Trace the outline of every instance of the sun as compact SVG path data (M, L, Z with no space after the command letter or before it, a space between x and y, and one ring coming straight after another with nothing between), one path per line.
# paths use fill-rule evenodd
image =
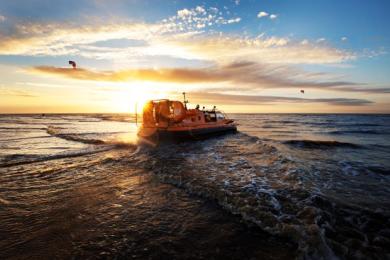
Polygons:
M113 98L112 99L112 106L113 110L120 112L127 112L134 113L139 112L141 111L143 106L151 97L148 97L147 93L139 89L137 90L123 90L116 93L115 93Z
M141 113L144 105L148 100L163 98L168 94L161 91L156 92L148 83L144 82L137 82L139 83L127 84L120 84L117 91L113 92L110 99L111 106L111 110L116 112L129 113Z

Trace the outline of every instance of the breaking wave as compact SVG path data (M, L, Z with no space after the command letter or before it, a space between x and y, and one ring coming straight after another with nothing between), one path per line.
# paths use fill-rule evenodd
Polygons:
M312 173L308 172L295 161L285 156L275 147L265 143L258 139L240 133L235 136L229 136L215 140L211 140L188 144L172 145L163 146L158 149L150 151L150 159L145 162L147 168L151 169L162 182L169 183L184 189L188 192L214 201L230 212L274 235L284 237L298 242L299 251L302 258L315 258L324 257L331 260L337 256L350 257L369 255L370 245L378 245L384 241L389 223L389 212L375 212L331 200L318 191L315 183L309 181ZM323 146L337 146L341 144L319 142ZM378 256L385 255L385 248L377 249ZM317 148L318 142L314 142ZM312 140L309 145L313 145Z
M128 146L136 145L136 140L134 136L130 137L130 133L122 132L98 133L63 133L60 128L49 126L46 130L49 135L60 138L70 141L80 142L80 143L96 145L114 145L123 146L130 145Z
M8 130L17 131L23 131L40 130L44 130L47 128L39 127L0 127L0 131L10 131Z
M288 141L283 141L283 143L291 146L302 148L314 149L331 148L345 147L346 148L360 148L361 146L351 143L335 141L312 140L311 140L286 140Z
M26 154L20 155L19 154L13 155L3 156L0 162L0 168L15 166L19 165L28 164L53 160L67 158L77 157L107 151L115 148L114 146L110 147L109 145L105 147L95 148L94 149L90 148L82 150L67 152L59 153L52 155L30 155Z
M137 140L131 134L122 132L100 133L62 133L66 128L50 126L44 129L51 136L41 136L20 138L8 139L5 141L17 141L26 139L29 140L54 137L69 141L76 142L88 145L83 148L71 149L67 150L69 147L57 146L51 146L48 148L44 147L40 148L35 148L35 150L49 149L52 150L62 150L64 151L53 154L14 154L4 155L0 157L0 168L18 165L27 164L52 160L66 158L78 157L80 156L102 152L118 148L124 148L134 150L136 150L138 146ZM2 145L3 149L17 150L18 148Z
M289 243L295 254L297 248L301 259L384 259L390 255L390 219L388 151L390 147L386 138L380 135L369 135L365 141L361 134L351 133L352 144L341 139L336 141L326 141L330 136L318 136L318 140L306 140L312 134L327 134L332 130L348 130L348 128L336 128L343 124L353 125L344 116L337 120L317 121L319 117L296 116L298 121L291 121L291 116L266 116L276 120L248 119L242 123L241 130L247 132L200 141L161 145L153 149L139 146L134 138L134 133L122 132L131 129L129 124L116 124L130 120L124 116L104 115L97 120L85 120L81 117L73 115L57 119L69 122L50 125L56 116L32 127L51 125L38 133L34 130L31 138L23 132L14 134L10 128L9 140L1 140L2 152L0 159L2 182L0 205L16 201L12 195L21 196L23 202L30 205L39 189L47 203L42 212L35 204L24 216L27 220L24 225L15 228L13 211L7 227L24 235L29 226L36 228L32 233L36 239L42 238L42 230L48 230L47 221L43 221L41 226L31 225L31 221L41 220L43 215L53 218L76 209L80 203L79 196L93 194L79 207L87 213L68 218L51 226L67 236L72 229L61 230L63 223L77 223L88 231L80 236L94 235L113 244L112 249L124 252L117 244L135 234L122 231L135 224L134 219L139 218L139 230L149 226L161 228L159 222L149 223L144 216L159 216L167 222L168 217L177 219L176 208L154 211L142 205L131 211L128 206L147 201L152 205L159 204L148 186L144 186L143 179L152 181L152 185L163 184L167 191L164 203L170 203L177 190L163 183L172 184L186 192L213 202L247 224L251 231L260 228L270 234L271 240ZM75 203L64 207L55 200L47 200L50 189L57 194L60 202L72 195ZM100 223L107 221L107 230L116 230L119 235L112 237L103 233L102 226L95 225L95 218ZM11 253L20 252L22 247L31 248L17 233L13 233L15 241L21 245ZM134 199L119 212L118 203L122 205L123 199L134 195ZM99 244L90 239L84 246L93 253L97 252L90 248ZM284 124L300 128L272 131ZM61 214L43 211L59 205ZM33 192L27 195L19 191L22 185ZM176 227L172 230L164 229L171 238L175 233ZM274 133L282 130L283 138L274 138ZM286 131L297 131L297 136L286 135ZM94 216L92 222L85 221L86 216ZM4 183L9 183L10 191L4 190ZM101 248L108 251L110 246L103 243ZM99 227L90 232L88 225ZM113 208L106 206L113 202L117 205ZM68 182L60 190L57 185ZM134 183L139 183L138 191L134 189ZM193 220L189 217L185 220L191 225ZM322 129L310 125L325 125ZM370 126L363 119L360 124ZM380 126L387 120L378 120ZM388 125L376 131L387 130ZM14 207L18 210L24 210L19 206ZM37 212L33 217L29 212ZM79 190L86 193L73 193ZM109 132L114 129L121 132ZM144 244L138 246L143 250ZM269 129L261 129L262 125ZM353 131L359 128L349 128ZM226 238L222 233L221 239ZM39 163L23 166L35 162Z
M351 134L383 134L385 133L374 130L340 130L336 131L332 131L328 133L331 134L338 135Z

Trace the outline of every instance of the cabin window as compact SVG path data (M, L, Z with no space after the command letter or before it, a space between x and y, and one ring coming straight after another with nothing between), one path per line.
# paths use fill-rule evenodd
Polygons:
M191 121L194 122L195 120L195 118L193 117L191 117Z
M201 121L201 116L198 116L198 120Z
M224 120L225 118L223 114L221 113L217 113L216 115L218 120Z
M211 121L210 116L211 115L207 112L204 113L205 119L206 122L210 122Z
M205 121L208 122L216 122L216 116L215 112L207 111L205 113L204 111Z

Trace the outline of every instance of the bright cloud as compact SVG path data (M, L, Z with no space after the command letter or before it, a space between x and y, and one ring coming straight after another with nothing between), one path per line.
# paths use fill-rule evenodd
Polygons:
M6 20L6 17L2 15L0 15L0 22L2 22Z
M205 14L206 14L206 12L205 8L201 6L197 6L195 9L198 13Z
M262 11L260 12L259 12L257 16L258 18L267 17L269 14L266 12Z
M182 49L184 53L206 60L212 60L221 63L226 63L233 62L237 60L243 60L266 63L297 64L331 64L347 62L356 58L356 54L346 51L326 46L319 46L315 44L308 44L303 45L299 42L293 41L287 38L271 37L250 38L246 37L216 36L210 37L197 36L190 39L183 39L180 41L170 41L166 43L173 46L178 49Z
M183 9L181 10L180 10L177 12L177 16L181 18L185 18L192 15L193 13L193 12L187 9Z
M324 42L327 40L324 38L319 38L319 40L318 38L316 42L319 43Z
M268 17L271 19L276 19L278 16L279 15L273 14L272 14Z
M317 46L313 44L304 44L281 37L244 37L233 35L227 35L202 31L211 25L222 26L240 22L241 18L224 18L215 14L215 8L198 7L191 9L185 9L178 11L178 15L165 19L158 23L139 23L129 22L81 25L69 23L20 23L15 25L12 34L1 36L0 47L0 54L7 55L52 56L73 55L96 59L113 59L117 61L142 59L159 55L181 59L202 60L221 63L232 62L236 60L247 60L265 63L298 63L323 64L340 63L354 59L356 55L347 51L337 49L326 46ZM120 48L104 46L96 44L102 41L127 39L144 43L135 45L129 44Z
M237 23L241 21L241 18L237 17L237 18L227 20L228 25L229 24L233 23Z
M364 99L337 98L304 98L290 97L272 96L250 95L239 95L225 94L213 93L191 92L191 99L198 100L202 102L214 103L221 104L240 104L244 103L248 105L254 105L271 103L325 103L329 105L346 106L362 106L370 104L374 102Z
M221 26L240 22L241 18L237 17L229 17L225 14L214 7L208 8L198 6L191 9L183 9L178 11L176 15L155 23L130 22L126 21L118 22L119 21L105 22L104 24L94 23L81 25L72 23L25 23L21 22L13 25L13 29L9 32L0 34L0 55L28 55L37 56L46 55L50 56L71 55L78 55L90 58L113 58L113 55L124 58L153 54L157 48L161 55L169 55L173 52L163 48L164 38L177 39L191 35L201 33L200 29L204 29L211 26ZM122 49L106 47L105 48L89 46L98 41L120 39L141 40L146 42L149 47L141 48L135 48L131 46Z
M309 44L309 41L306 39L302 40L301 43L302 45L306 45Z
M36 95L34 95L26 91L22 90L6 88L4 86L0 86L0 95L3 96L8 96L23 97L27 97L29 98L36 97Z

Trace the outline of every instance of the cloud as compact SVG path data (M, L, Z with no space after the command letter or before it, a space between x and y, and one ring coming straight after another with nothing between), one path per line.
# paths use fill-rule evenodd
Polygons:
M301 43L302 45L306 45L309 44L309 41L306 39L302 40Z
M36 73L52 75L81 80L122 82L131 81L150 81L161 82L184 83L224 83L228 85L239 85L240 87L217 89L213 89L220 91L243 91L251 92L263 89L294 88L307 88L349 92L382 93L390 93L390 88L370 88L365 85L347 81L333 81L324 79L324 74L318 73L309 73L292 68L287 66L262 64L251 62L240 62L227 65L202 68L176 68L154 69L133 69L114 71L94 71L83 69L62 68L45 66L38 66L31 69L32 72Z
M291 40L285 37L265 37L263 36L254 38L234 36L223 36L211 35L206 37L199 36L183 39L179 41L168 39L164 43L170 45L175 49L184 51L181 53L189 55L187 57L196 57L200 59L221 63L230 63L239 60L248 60L261 63L300 64L334 64L347 62L356 58L356 54L351 52L324 45L320 46L316 44L301 44L301 42Z
M6 19L6 17L2 15L0 15L0 22L4 22Z
M62 68L46 66L37 66L32 69L33 72L56 75L80 80L103 81L111 81L116 82L134 80L156 81L161 82L191 83L206 82L218 82L223 80L220 75L214 74L201 69L138 69L115 71L94 71L83 69Z
M127 59L159 55L164 55L181 58L183 57L181 50L174 50L165 44L166 39L177 41L202 33L209 27L218 27L240 22L242 18L229 16L226 10L221 11L214 7L207 8L202 6L196 6L195 8L178 10L175 15L154 23L134 22L123 20L111 19L103 23L97 19L90 18L87 23L63 22L29 22L21 21L11 24L9 30L0 31L0 55L54 56L72 55L98 59ZM98 42L118 40L139 41L145 42L145 46L135 46L131 44L116 49L109 46L99 46ZM188 54L185 58L195 58Z
M263 63L320 64L330 64L341 63L355 59L357 54L343 50L314 44L301 45L299 41L292 41L286 37L267 37L263 35L259 37L252 37L233 35L227 35L212 31L208 33L202 32L211 25L220 26L240 22L241 17L224 18L218 15L218 9L199 7L191 9L184 9L176 15L157 23L149 24L145 23L121 22L108 21L103 24L91 22L87 24L81 25L70 23L23 23L15 24L11 32L0 34L0 55L55 56L62 56L69 55L97 59L114 60L118 62L125 62L149 59L153 59L157 56L168 56L176 59L201 60L212 63L227 63L239 60L250 60ZM111 43L105 46L101 44L102 40ZM123 41L122 46L117 42Z
M42 55L53 56L75 54L79 52L78 46L85 44L89 44L103 40L118 39L132 39L137 40L150 39L155 33L168 31L170 29L160 25L148 26L144 24L127 23L108 23L98 26L92 24L88 25L77 25L70 23L23 23L21 24L16 24L9 35L0 35L1 40L0 45L0 54L5 55L27 55L31 56Z
M262 11L260 12L259 12L257 16L258 18L267 17L269 14L266 12Z
M237 23L241 21L241 18L239 17L236 18L227 20L227 22L228 24L233 23Z
M36 95L34 95L26 91L22 90L13 89L4 87L5 86L0 86L0 96L11 96L24 97L33 98L31 97L36 97Z
M368 100L362 99L336 98L316 98L312 99L306 98L289 97L273 96L247 95L234 95L224 94L205 92L191 92L191 99L196 100L200 100L204 103L213 103L234 105L235 104L240 105L244 104L249 105L257 105L271 103L325 103L330 105L345 106L361 106L371 104L374 102Z
M230 13L227 9L221 10L215 7L211 7L207 8L203 6L199 6L189 9L185 8L177 11L177 15L168 18L163 20L163 24L171 28L175 28L177 32L189 31L193 30L197 28L202 28L214 26L223 25L239 22L242 18L236 17L237 18L230 17Z
M327 40L324 38L319 38L319 40L318 38L316 42L319 43L324 42Z
M345 37L341 37L341 41L347 41L348 38L344 36Z
M192 15L193 13L193 12L185 8L186 9L184 9L177 11L177 16L181 18L185 18Z
M260 11L257 15L258 18L268 17L272 20L276 19L278 16L279 15L274 14L270 14L264 11Z
M206 14L206 12L205 8L201 6L197 6L195 9L198 13L205 14Z

